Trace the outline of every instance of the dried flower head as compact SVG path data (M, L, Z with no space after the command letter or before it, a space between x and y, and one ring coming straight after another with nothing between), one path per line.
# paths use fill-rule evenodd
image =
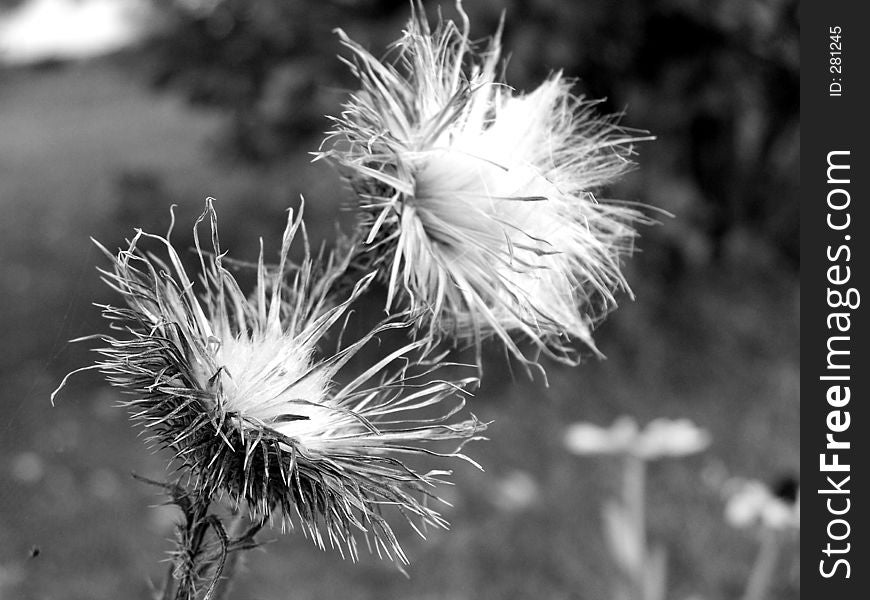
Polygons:
M428 503L433 488L449 470L417 471L400 459L407 455L466 458L460 448L485 427L474 418L458 422L453 418L464 402L457 392L474 380L447 381L434 378L435 361L414 372L412 360L424 342L410 343L374 361L357 377L349 377L341 370L378 333L402 324L387 320L360 339L329 354L317 346L331 329L342 329L348 307L372 279L364 276L341 303L329 300L330 285L344 270L319 267L308 251L300 265L290 265L286 257L295 235L303 228L301 215L290 213L277 270L267 272L260 252L255 293L248 298L225 266L218 239L216 214L210 200L196 224L210 223L213 253L203 252L195 227L194 234L202 272L199 295L169 239L138 231L127 249L112 257L113 270L103 272L105 281L125 298L127 308L102 307L115 333L95 337L107 345L97 351L103 356L95 365L111 382L133 396L125 403L158 445L172 449L179 465L189 476L189 487L205 495L224 494L249 509L252 518L266 520L277 510L285 527L297 523L321 548L328 544L357 558L355 535L361 533L378 554L407 562L396 538L380 508L393 504L409 520L442 528L446 522ZM440 454L430 443L459 439L459 448ZM169 261L139 249L147 242L157 244Z
M593 194L629 168L634 138L616 125L613 118L596 117L595 104L571 94L572 82L556 72L531 93L516 93L499 79L500 30L481 53L469 40L468 19L457 2L463 26L444 20L431 32L421 5L417 6L403 36L382 61L339 31L342 42L353 54L348 62L361 87L347 102L319 154L339 165L360 200L362 233L370 262L377 265L388 284L388 310L396 302L426 311L432 333L445 333L458 342L471 342L479 348L481 340L495 334L517 357L524 357L512 335L527 336L536 350L573 364L579 355L569 342L575 336L594 349L590 330L616 303L615 292L629 289L620 269L622 257L633 249L634 223L646 219L626 203L599 201Z

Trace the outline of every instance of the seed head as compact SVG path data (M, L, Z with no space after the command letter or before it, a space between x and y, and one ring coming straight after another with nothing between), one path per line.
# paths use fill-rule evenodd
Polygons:
M577 338L594 350L591 327L616 305L617 291L631 292L621 272L621 258L633 250L634 224L646 217L626 203L596 199L596 192L631 167L632 143L640 139L617 126L613 118L596 115L595 104L571 94L572 82L556 72L531 93L516 93L499 78L500 29L481 52L469 39L467 19L458 4L463 25L443 20L433 32L418 5L403 36L382 61L339 31L342 43L351 51L350 67L360 84L330 131L320 155L337 163L357 195L362 214L360 228L370 264L376 265L388 286L387 308L397 303L411 310L424 309L431 332L479 346L482 339L495 335L518 357L523 358L514 336L531 339L535 350L572 364L579 358L569 338Z
M255 292L248 298L228 268L218 240L216 214L210 199L194 230L201 272L198 284L190 278L168 238L138 231L127 248L112 256L112 270L103 270L104 281L123 296L127 307L103 306L103 314L111 323L113 334L94 336L105 344L94 367L131 396L125 403L156 445L173 450L177 465L189 476L189 488L207 496L224 495L249 510L252 518L266 520L276 513L285 527L297 523L321 548L328 544L357 558L356 534L361 534L378 554L403 562L407 560L381 508L394 505L408 521L444 528L446 521L429 503L435 485L451 472L444 470L418 471L403 459L416 454L426 460L467 459L460 449L486 427L476 419L454 419L463 406L462 392L474 379L447 380L436 378L439 358L418 362L422 342L409 343L368 364L357 376L348 374L348 362L382 332L405 325L389 319L352 343L327 353L322 347L330 332L341 331L350 305L373 279L365 275L342 300L331 297L334 281L345 274L345 266L332 259L312 258L306 244L304 261L294 266L286 258L295 236L304 229L301 215L290 213L277 269L267 269L260 253ZM203 252L196 229L206 220L210 226L212 252ZM439 441L459 441L456 450L438 452ZM165 259L139 248L155 241Z

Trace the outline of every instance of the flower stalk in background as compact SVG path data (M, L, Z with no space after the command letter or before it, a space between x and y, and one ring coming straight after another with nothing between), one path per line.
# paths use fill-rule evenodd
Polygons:
M340 333L337 351L328 352L322 347L328 332L341 332L351 303L363 292L373 276L362 277L343 301L333 302L328 281L342 274L318 266L306 247L302 264L290 266L287 255L296 235L303 230L302 215L290 211L277 270L266 272L261 249L255 292L247 297L224 263L225 256L219 245L216 214L210 199L193 232L202 275L199 290L167 237L137 231L127 249L110 256L114 268L103 271L104 281L124 297L126 308L104 306L102 311L115 333L92 336L105 344L95 366L110 382L132 396L125 403L156 445L170 449L186 479L183 486L186 502L206 504L225 495L255 523L264 523L277 514L283 527L299 526L321 548L329 545L356 560L358 535L378 554L406 564L407 559L381 508L394 505L413 527L446 527L445 519L428 503L450 470L416 471L402 459L409 455L471 461L462 452L462 446L486 428L478 419L455 419L463 404L462 391L476 379L447 380L437 377L440 358L427 359L419 353L426 341L411 342L369 363L357 377L348 377L344 367L381 332L406 326L395 319L385 321L360 338L343 347ZM230 541L220 523L194 509L193 527L202 543L203 527L212 528L226 550ZM197 230L204 221L210 226L211 252L202 250ZM443 453L436 448L443 441L453 441L457 448ZM167 259L140 247L154 242ZM188 562L191 552L188 544L175 554Z
M532 363L541 352L574 365L580 355L570 342L573 337L595 350L591 334L594 324L615 306L618 291L631 292L621 272L621 258L632 251L636 223L648 220L629 203L600 200L595 194L631 167L632 143L644 139L617 126L614 118L597 115L594 103L571 94L572 82L556 72L531 93L517 93L501 80L500 30L483 51L469 40L469 22L458 1L461 24L443 20L431 31L421 4L417 6L404 35L382 61L340 31L341 40L353 55L348 62L361 87L346 104L319 156L336 162L358 197L363 264L376 267L387 284L387 310L398 304L409 310L423 309L431 336L444 334L458 344L472 343L480 354L481 340L496 335L515 356ZM533 343L534 357L527 359L514 337L525 337Z
M667 554L661 545L650 547L647 540L646 513L646 472L647 462L669 457L685 457L705 450L711 442L710 434L687 419L654 419L642 430L633 418L624 416L616 420L609 429L585 422L574 423L567 428L563 440L566 448L576 455L608 455L620 457L623 462L621 499L606 502L603 508L605 541L621 575L614 592L614 600L664 600L666 594Z
M728 497L725 509L726 520L733 526L740 529L751 529L759 536L759 550L747 581L742 600L763 600L768 597L769 588L774 579L775 570L785 539L800 529L800 497L796 482L787 481L776 493L763 483L755 480L735 480L727 483Z

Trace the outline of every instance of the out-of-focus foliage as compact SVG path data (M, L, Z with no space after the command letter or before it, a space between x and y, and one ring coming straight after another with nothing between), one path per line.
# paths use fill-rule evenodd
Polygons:
M504 44L512 53L507 70L508 81L517 88L530 89L554 69L579 79L578 92L609 99L604 107L616 112L626 109L625 124L646 129L659 136L654 145L641 148L644 170L632 196L671 211L680 218L657 233L661 264L669 280L690 267L750 253L763 262L771 250L796 268L799 262L797 196L799 141L799 27L796 0L585 0L567 3L554 0L489 0L467 3L474 37L492 34L503 10L506 15ZM165 10L169 24L151 48L153 84L182 91L191 102L224 109L227 124L218 146L222 152L260 164L280 160L298 150L300 137L320 133L329 126L323 114L336 114L350 81L346 67L334 58L340 49L332 30L340 25L378 54L397 36L410 10L406 0L156 0ZM438 3L425 4L434 19ZM452 2L439 7L452 16Z
M338 43L332 29L355 20L373 28L380 18L402 14L399 8L408 8L404 0L327 0L320 2L292 0L174 0L155 0L165 11L166 23L162 33L152 40L152 81L157 87L179 89L194 104L221 108L227 112L228 122L220 149L236 158L256 162L271 161L297 150L299 136L322 132L327 126L324 113L340 104L343 67L336 58ZM396 35L400 26L397 20L390 28Z

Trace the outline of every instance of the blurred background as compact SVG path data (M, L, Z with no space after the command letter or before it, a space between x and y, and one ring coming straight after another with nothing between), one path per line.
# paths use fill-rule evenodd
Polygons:
M488 356L484 381L470 408L490 425L489 440L470 448L485 473L461 465L445 495L455 506L445 512L453 528L422 541L400 526L411 565L408 578L369 555L356 565L315 548L299 534L267 533L267 551L252 552L232 597L267 599L386 599L610 598L614 569L602 531L601 502L619 492L618 462L612 457L576 457L563 446L564 428L578 420L606 426L623 414L645 423L657 417L688 418L713 436L705 453L651 464L648 476L649 537L667 550L669 600L723 600L741 597L759 542L754 532L732 527L725 518L725 482L733 477L756 478L775 488L787 488L799 470L799 252L798 247L799 65L797 0L468 0L473 37L487 37L506 12L507 82L529 90L555 69L578 79L576 92L605 100L603 110L625 113L624 125L648 130L659 138L638 148L638 168L606 195L653 205L675 215L641 231L640 252L625 264L637 300L626 298L596 333L606 360L591 359L578 369L548 363L550 387L509 374L498 351ZM51 407L48 396L66 372L93 360L85 345L66 340L105 329L94 303L117 302L94 271L104 261L88 236L116 249L136 227L165 232L171 203L178 204L175 242L182 246L206 196L216 196L223 244L235 258L255 259L260 235L277 252L286 209L305 194L307 222L314 243L333 240L336 222L350 224L349 195L329 166L309 161L353 81L340 61L335 26L378 54L399 35L410 13L406 0L0 0L0 522L0 600L150 598L150 581L159 586L175 514L155 490L130 478L130 471L163 480L165 457L147 450L116 401L117 393L92 374L79 375ZM770 599L799 598L797 540L787 541L774 568ZM425 3L433 19L437 3Z

